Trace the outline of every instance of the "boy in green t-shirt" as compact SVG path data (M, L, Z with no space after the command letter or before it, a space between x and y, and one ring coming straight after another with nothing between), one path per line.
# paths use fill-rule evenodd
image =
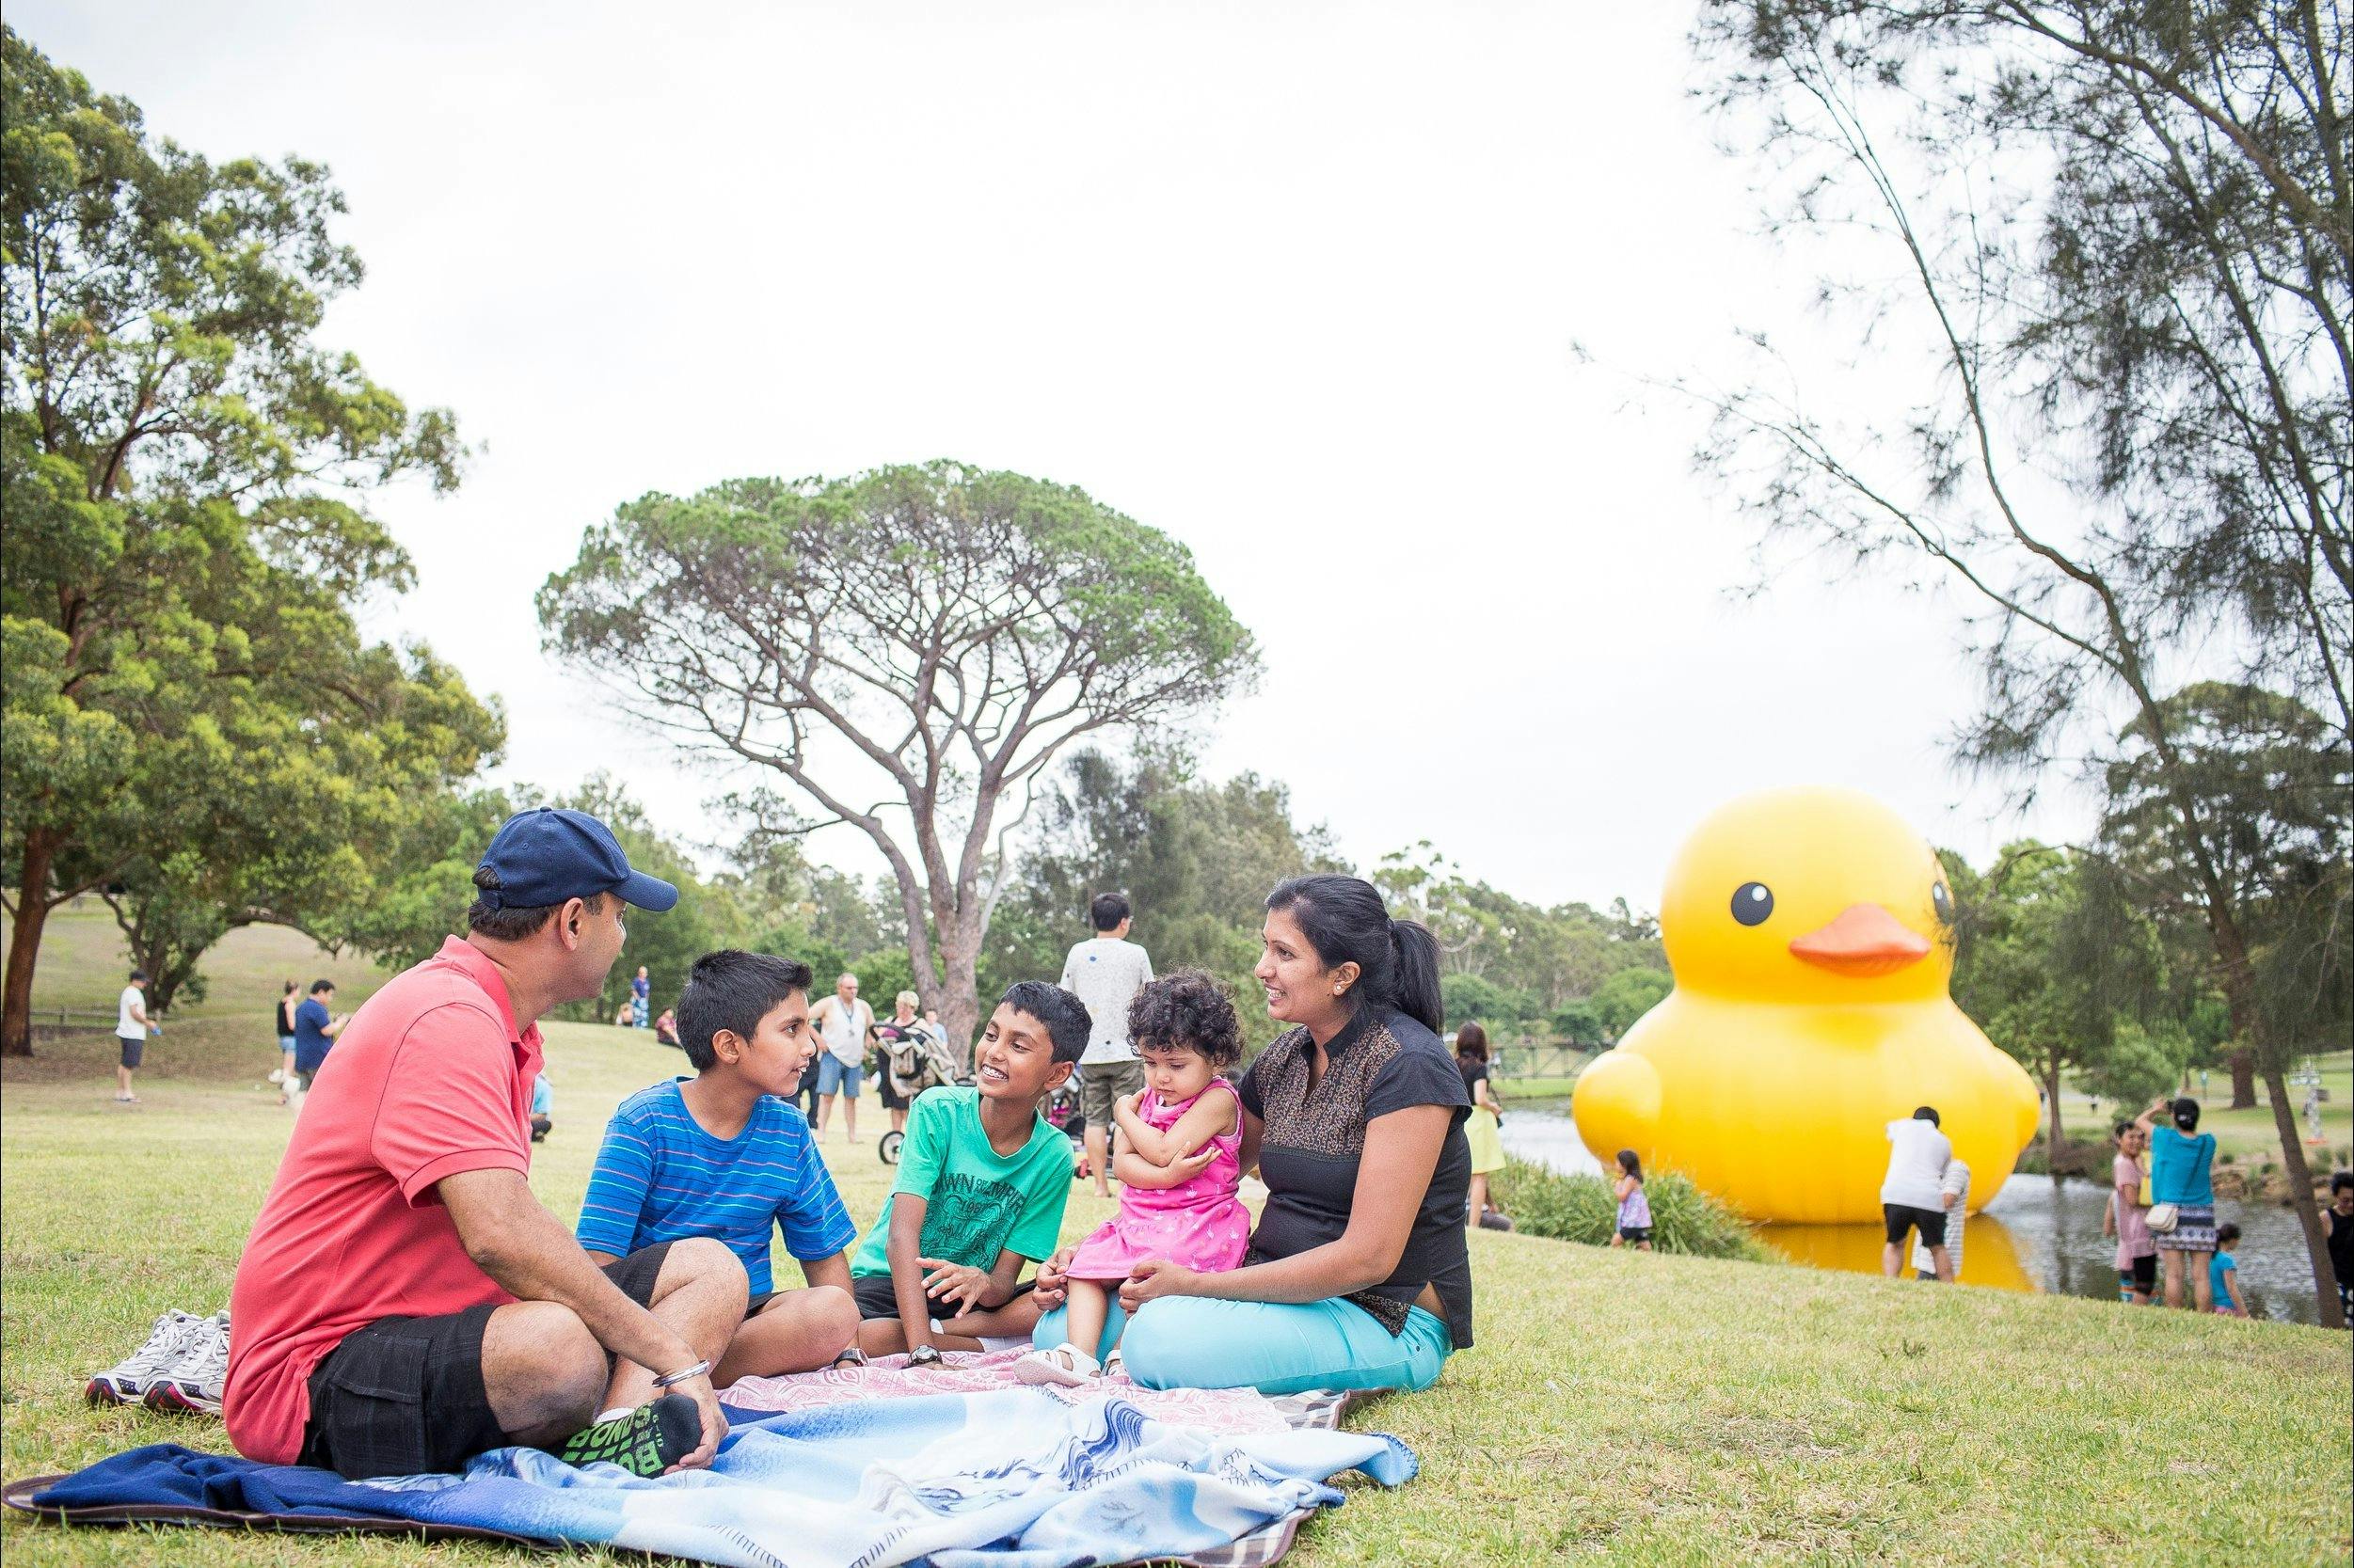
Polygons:
M998 1338L1026 1343L1038 1316L1030 1282L1016 1283L1025 1264L1047 1258L1057 1245L1074 1166L1068 1139L1039 1114L1045 1098L1068 1078L1086 1046L1091 1024L1085 1006L1060 987L1026 980L1006 990L976 1050L976 1085L930 1088L913 1102L892 1199L851 1263L853 1291L863 1321L858 1345L868 1356L908 1352L911 1366L935 1364L942 1349L980 1350Z

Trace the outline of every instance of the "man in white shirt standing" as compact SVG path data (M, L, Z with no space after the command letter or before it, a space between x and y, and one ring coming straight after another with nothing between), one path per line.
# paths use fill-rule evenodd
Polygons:
M136 1103L136 1098L132 1089L133 1074L141 1066L144 1047L151 1025L142 991L150 977L143 970L134 969L119 998L117 1035L119 1047L117 1103Z
M810 1019L823 1048L817 1060L818 1111L814 1134L821 1140L835 1097L840 1096L844 1110L846 1145L855 1140L855 1110L861 1088L864 1067L875 1022L871 1006L860 998L858 977L846 972L838 976L835 993L819 1001L811 1009Z
M1109 1197L1109 1131L1114 1122L1113 1105L1123 1095L1142 1092L1143 1072L1127 1034L1128 1008L1138 989L1154 977L1150 959L1143 947L1126 940L1133 924L1131 905L1123 895L1106 893L1093 899L1090 913L1095 936L1072 947L1059 984L1083 1001L1093 1026L1078 1067L1085 1145L1090 1170L1100 1196Z
M1885 1227L1883 1271L1887 1277L1897 1277L1904 1259L1903 1244L1910 1231L1917 1231L1941 1280L1952 1280L1952 1265L1945 1243L1948 1198L1942 1187L1946 1172L1952 1160L1951 1143L1940 1130L1937 1111L1923 1105L1909 1117L1889 1122L1885 1131L1893 1149L1881 1193Z

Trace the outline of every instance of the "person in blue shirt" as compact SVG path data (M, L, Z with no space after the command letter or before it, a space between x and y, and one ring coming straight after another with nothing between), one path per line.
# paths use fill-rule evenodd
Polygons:
M713 1237L727 1245L745 1266L751 1293L746 1315L712 1376L714 1385L822 1368L841 1357L858 1331L846 1249L858 1238L803 1115L788 1102L818 1049L809 1020L810 968L791 959L731 950L708 954L695 962L676 1007L681 1044L697 1076L666 1081L626 1099L611 1119L593 1171L575 1234L600 1265L652 1245L692 1237ZM807 1288L778 1291L771 1266L771 1234L779 1229Z
M2243 1318L2251 1316L2237 1280L2236 1259L2230 1248L2240 1239L2240 1227L2227 1221L2217 1228L2217 1249L2209 1263L2208 1272L2215 1314Z
M534 1143L544 1141L552 1127L553 1089L544 1071L536 1075L529 1113L530 1140Z
M305 1000L294 1011L294 1093L296 1098L308 1091L333 1045L334 1039L348 1021L348 1015L334 1016L330 1007L336 989L331 981L324 978L314 981Z
M2212 1133L2197 1132L2202 1110L2197 1100L2183 1097L2158 1101L2137 1120L2150 1139L2153 1210L2150 1226L2164 1271L2164 1301L2169 1307L2181 1307L2187 1272L2198 1312L2212 1309L2212 1282L2205 1257L2217 1251L2215 1199L2210 1174L2218 1142ZM2175 1224L2163 1229L2156 1221L2158 1211L2171 1206ZM2163 1115L2172 1125L2156 1124Z

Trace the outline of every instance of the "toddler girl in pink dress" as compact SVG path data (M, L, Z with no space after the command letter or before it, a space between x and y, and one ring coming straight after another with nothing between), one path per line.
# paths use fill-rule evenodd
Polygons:
M1130 1009L1130 1030L1148 1086L1140 1095L1123 1096L1115 1106L1117 1142L1112 1172L1123 1184L1120 1212L1082 1242L1067 1262L1066 1341L1050 1349L1033 1349L1015 1365L1016 1375L1025 1384L1083 1385L1102 1370L1088 1346L1099 1346L1112 1298L1137 1263L1161 1259L1197 1272L1224 1272L1239 1266L1248 1245L1251 1218L1238 1198L1242 1108L1234 1085L1217 1074L1241 1058L1240 1027L1232 1004L1213 979L1199 971L1179 971L1140 988Z

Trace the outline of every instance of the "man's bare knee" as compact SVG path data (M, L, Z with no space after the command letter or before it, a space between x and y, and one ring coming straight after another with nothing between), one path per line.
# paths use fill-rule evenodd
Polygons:
M748 1278L741 1262L724 1243L707 1236L681 1239L671 1244L657 1277L652 1298L658 1302L677 1290L692 1284L709 1283L717 1290L732 1283L739 1315L748 1296Z
M485 1325L481 1360L486 1397L503 1431L511 1436L536 1441L576 1431L592 1419L610 1373L607 1354L572 1309L550 1302L517 1302L496 1309Z

